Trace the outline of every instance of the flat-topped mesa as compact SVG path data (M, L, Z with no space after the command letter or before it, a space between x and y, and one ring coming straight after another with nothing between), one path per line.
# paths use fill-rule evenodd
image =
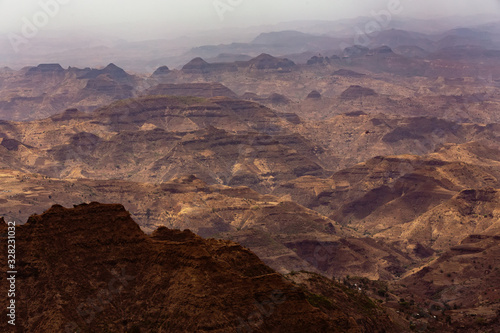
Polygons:
M322 96L318 91L314 90L310 92L306 98L308 99L317 100L322 98Z
M286 105L291 103L291 100L287 97L281 94L277 93L273 93L267 96L260 96L254 93L249 92L245 92L241 97L241 99L254 101L260 103L278 105Z
M160 93L160 95L147 95L132 99L122 100L101 108L90 114L100 123L115 129L138 129L154 119L163 118L168 120L162 123L158 123L157 127L172 131L185 131L184 127L191 130L206 128L210 125L221 129L241 131L250 128L255 130L282 131L282 125L281 114L276 112L269 108L254 102L223 96L216 96L208 98L192 96L194 91L187 92L188 96L161 95L167 91L151 91L147 93ZM174 126L172 120L183 124Z
M219 83L215 82L213 83L197 83L175 84L160 84L144 91L143 95L159 95L182 96L191 96L208 98L212 97L221 96L232 98L238 98L237 94L225 86Z
M340 59L338 56L334 55L330 57L316 56L311 57L307 62L307 65L327 65L332 63L332 62Z
M72 208L66 208L60 205L54 205L49 209L40 215L32 215L23 227L34 232L29 235L33 236L39 233L43 233L44 237L53 238L57 238L60 236L54 236L53 231L57 230L58 234L62 233L69 237L71 233L83 233L87 234L86 239L89 241L94 238L99 239L113 239L117 241L121 240L145 237L139 226L133 221L129 214L121 204L104 204L93 202L92 203L76 205Z
M56 64L39 64L38 66L29 68L26 73L25 75L30 76L28 75L43 74L52 74L54 73L59 74L64 73L64 69L60 64L54 63Z
M340 97L343 100L354 100L370 96L376 96L377 94L374 90L370 88L366 88L358 85L351 85L350 87L343 92L342 93Z
M248 61L248 67L260 70L270 70L268 69L277 70L288 70L296 66L294 62L286 58L278 58L265 53L262 54Z
M386 46L382 46L371 50L370 51L368 54L369 55L387 55L394 54L394 53L390 47Z
M356 78L360 78L365 76L367 75L363 74L350 70L346 69L340 69L332 73L332 75L337 76L349 77Z
M235 72L239 69L273 70L287 72L297 65L292 61L288 59L275 57L268 54L262 53L262 54L247 61L241 61L222 63L210 63L199 57L193 59L182 67L182 72L189 74L206 74L214 72Z

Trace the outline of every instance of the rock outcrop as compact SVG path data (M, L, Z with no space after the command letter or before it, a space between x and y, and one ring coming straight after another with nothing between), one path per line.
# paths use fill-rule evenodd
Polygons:
M133 80L133 76L127 73L121 68L112 63L111 63L102 69L92 69L85 74L78 78L83 79L95 79L102 75L107 75L111 79L120 83L129 83Z
M41 215L31 216L25 225L17 227L16 329L26 332L69 332L80 331L147 332L155 331L178 332L236 332L253 330L261 332L342 332L348 330L364 332L362 320L355 321L349 319L353 314L339 311L336 318L327 315L304 290L288 281L265 265L250 251L233 242L200 238L188 230L182 231L160 228L150 236L145 235L122 206L92 203L79 205L69 209L56 205ZM375 332L398 332L397 328L380 309L372 308L368 320L378 322ZM7 295L7 279L1 279L0 290ZM0 329L6 333L9 329L6 319L0 323ZM362 301L352 296L347 302L354 304ZM1 312L4 319L8 310L4 307ZM2 242L2 250L6 250L6 242ZM4 256L1 265L5 267Z
M168 74L172 72L171 71L167 66L161 66L154 71L156 72L153 72L152 77L160 77Z
M225 86L219 83L188 83L186 84L161 84L156 86L149 89L144 92L145 95L159 95L182 96L191 96L208 98L213 97L220 96L232 98L237 98L237 94Z
M318 91L314 90L310 92L306 98L309 99L318 100L316 99L321 99L322 96L321 95Z
M26 73L26 76L29 76L39 74L64 74L64 70L63 67L59 64L41 64L37 66L29 68Z
M372 89L363 87L358 85L352 85L341 94L340 98L343 100L355 100L370 96L377 96L376 92Z
M216 72L235 72L241 69L261 70L282 71L289 71L297 65L292 61L288 59L275 57L264 53L247 61L241 61L222 63L210 63L199 57L195 58L183 66L182 71L187 74L206 74Z

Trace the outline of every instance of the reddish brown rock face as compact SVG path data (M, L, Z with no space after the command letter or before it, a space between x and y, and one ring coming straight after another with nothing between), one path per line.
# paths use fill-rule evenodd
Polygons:
M161 228L147 237L122 206L92 203L77 206L71 209L54 206L43 214L31 216L27 224L17 227L17 307L16 328L26 332L123 331L133 330L144 332L152 331L173 332L187 331L234 332L253 330L261 332L343 332L341 327L354 329L363 327L349 320L350 314L339 312L338 316L345 316L345 322L340 327L335 319L309 303L307 293L262 263L253 253L230 241L203 239L190 232ZM379 331L386 329L396 332L396 327L387 317L383 317ZM0 327L5 333L11 328L2 320ZM5 293L7 286L6 279L2 279L0 290ZM380 310L374 309L373 316ZM5 241L1 248L5 251Z

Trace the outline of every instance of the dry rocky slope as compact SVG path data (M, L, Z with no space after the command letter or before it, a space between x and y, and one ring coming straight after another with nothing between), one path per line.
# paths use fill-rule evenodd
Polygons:
M429 117L412 117L390 116L383 114L367 114L361 110L333 116L325 121L304 121L293 129L323 149L322 159L328 162L328 169L335 170L343 169L377 156L398 155L406 154L421 155L433 152L446 144L462 144L475 141L482 141L491 144L500 142L500 126L496 124L483 125L474 123L458 123L441 118Z
M58 180L39 175L2 170L2 187L11 189L1 195L3 216L19 216L17 212L29 215L35 207L47 207L56 202L67 203L97 200L125 203L150 231L160 224L182 229L189 228L199 234L235 240L248 247L270 266L281 272L306 269L335 277L354 275L391 281L389 297L379 299L386 304L406 313L409 320L417 314L426 318L421 324L439 328L443 332L473 332L480 327L493 329L498 326L494 315L498 306L495 291L496 244L499 229L498 162L498 150L478 142L459 145L447 145L435 153L421 157L408 155L381 157L336 173L329 179L307 176L284 184L280 194L262 195L248 188L206 184L192 175L156 185L112 180ZM322 215L290 201L291 198L319 211ZM475 268L484 270L483 275L473 275ZM406 307L409 300L413 300L414 307ZM484 276L494 279L484 284Z
M33 67L26 67L18 71L6 71L0 72L0 115L1 119L18 120L23 120L44 118L68 108L78 107L82 110L89 111L116 100L132 97L135 89L141 80L137 77L129 74L112 63L101 69L92 69L88 68L82 69L70 67L66 70L58 64L41 64Z
M420 58L398 53L388 47L368 48L356 46L347 48L340 54L329 57L315 56L300 63L267 54L262 54L249 60L219 63L210 63L200 58L195 58L179 70L161 66L152 75L142 74L132 75L112 64L100 69L70 67L66 70L57 64L42 64L17 71L6 69L0 70L0 115L2 119L15 120L41 119L69 108L78 108L83 111L91 111L120 99L154 93L192 95L204 97L220 96L244 96L248 93L257 95L261 102L285 112L297 114L305 119L327 119L333 115L362 110L367 113L383 113L400 116L432 116L458 122L492 123L500 121L497 109L500 102L498 87L500 68L498 64L499 52L473 44L468 46L453 45L438 52ZM317 91L322 98L306 98L312 91Z
M472 233L479 233L496 230L498 222L498 194L500 174L500 157L498 148L476 142L459 145L450 144L431 154L422 156L406 155L379 157L335 173L328 179L313 177L303 177L283 184L272 193L276 195L290 195L291 199L336 221L341 225L353 228L362 233L399 243L398 248L417 246L417 250L423 246L433 250L447 249Z
M422 308L428 308L431 314L442 317L449 325L448 331L466 333L481 332L496 332L500 327L500 307L498 301L500 297L500 275L499 271L500 259L500 238L497 231L494 235L478 234L473 234L464 239L457 245L444 252L439 258L430 262L417 271L409 274L397 283L392 284L396 293L407 300L411 299Z
M193 176L182 177L158 185L111 180L57 180L38 175L2 170L0 180L0 186L10 190L0 193L0 214L10 220L23 221L34 213L41 213L56 203L69 206L75 203L88 202L96 200L107 203L122 202L145 232L150 233L161 226L178 229L188 228L200 236L234 240L251 249L269 266L281 273L303 270L319 272L331 277L341 277L347 274L389 279L404 272L404 266L408 266L415 259L382 241L374 241L311 210L290 201L269 195L262 195L246 187L232 187L207 184Z
M404 320L393 321L395 314L382 308L366 297L330 281L331 292L325 295L294 284L262 263L252 252L231 241L203 239L187 230L183 231L160 228L150 236L145 235L122 206L91 203L67 209L57 204L41 215L31 216L26 224L16 228L17 260L16 330L27 332L111 331L116 332L306 332L406 332ZM0 327L3 332L9 332L12 328L3 320ZM2 220L0 231L3 239L8 227ZM2 279L0 289L6 294L7 280ZM6 318L6 310L2 309L2 316ZM2 242L3 251L6 243Z
M373 49L354 47L345 50L341 57L333 57L328 61L316 56L306 63L282 67L278 65L283 58L264 56L272 66L256 67L248 66L247 62L221 63L209 63L198 57L186 65L190 70L171 71L160 79L151 80L151 84L160 83L220 82L242 97L247 93L255 94L264 98L276 93L290 99L294 103L277 103L270 99L261 101L267 105L298 114L303 118L326 119L335 114L359 111L363 110L368 113L383 113L402 116L432 116L460 122L480 122L488 123L500 121L496 112L499 102L498 81L500 70L498 66L498 52L492 50L490 56L485 58L478 56L467 57L467 48L450 49L433 58L425 59L414 58L394 53L390 48L384 47ZM313 89L323 97L314 99L306 98ZM478 70L478 63L485 67Z
M147 232L161 225L179 228L190 228L198 234L234 239L250 247L273 268L285 272L303 267L337 277L347 274L390 279L401 274L434 251L447 249L473 232L481 232L495 225L494 201L480 211L486 216L477 229L465 226L453 235L437 234L443 228L463 218L462 214L447 213L447 203L453 207L461 191L472 189L480 191L498 188L498 125L457 124L449 121L425 118L400 118L381 115L345 114L324 123L305 123L294 115L280 113L256 103L220 97L211 98L147 96L117 102L91 113L69 110L46 119L29 122L4 122L0 124L3 138L0 144L4 174L2 181L12 192L2 193L4 215L22 220L34 212L40 213L54 203L71 204L95 200L124 203ZM406 155L369 158L373 156L407 152L418 154L431 153L444 142L456 142L425 156ZM212 187L216 184L231 186L247 186L267 196L244 189L236 190L237 195L228 195L229 189ZM316 252L318 248L329 252L318 261ZM353 159L341 158L354 150L359 151ZM187 174L195 174L194 178L183 178ZM301 215L301 224L293 220ZM361 236L376 236L376 240ZM439 216L440 224L433 222Z
M72 110L38 121L19 123L5 122L0 125L5 142L2 152L6 167L23 171L32 171L59 178L86 178L101 179L118 178L144 182L159 182L168 180L180 174L196 174L207 182L234 185L250 185L256 189L267 191L278 181L308 174L322 176L329 172L322 168L311 144L300 135L285 129L300 121L296 116L276 112L256 103L219 97L208 99L189 97L148 96L137 99L120 101L89 114Z

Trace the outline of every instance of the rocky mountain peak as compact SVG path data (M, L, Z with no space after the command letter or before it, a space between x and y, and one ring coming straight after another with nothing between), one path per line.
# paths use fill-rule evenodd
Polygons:
M183 231L160 228L150 236L145 235L121 205L93 203L68 208L56 204L43 214L31 216L26 224L18 227L16 231L19 258L17 282L21 287L16 296L17 304L27 304L17 308L17 325L20 331L41 332L86 331L92 329L127 332L144 332L167 328L171 332L190 331L230 332L257 329L264 332L285 332L293 330L316 332L340 332L335 319L310 303L307 292L284 278L262 263L255 254L231 241L204 239L187 230ZM396 332L398 328L375 307L366 322L379 321L385 331ZM352 314L339 312L336 317L342 316L347 321L342 324L344 329L358 329L367 323L348 320ZM360 300L352 298L347 302L360 308ZM8 330L6 321L1 321L0 328L3 332ZM8 280L2 279L0 286L4 291ZM263 319L256 322L251 318L257 314ZM5 221L1 221L0 232L5 229Z
M172 71L166 66L162 66L158 68L157 68L153 74L152 75L153 77L160 76L170 73Z

